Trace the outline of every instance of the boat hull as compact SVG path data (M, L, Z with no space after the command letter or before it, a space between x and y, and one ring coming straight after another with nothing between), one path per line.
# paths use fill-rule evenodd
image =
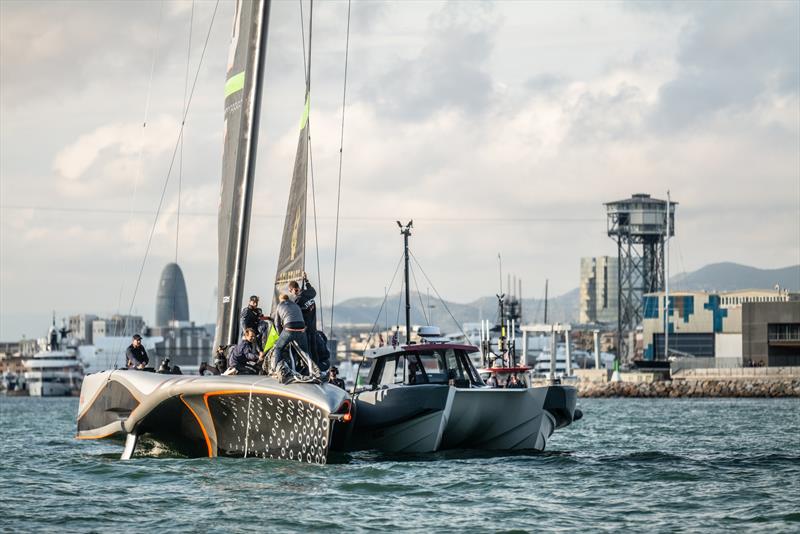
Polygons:
M424 385L420 386L404 386L361 392L355 396L356 419L350 435L344 442L347 450L375 449L387 452L422 453L453 449L514 450L544 450L550 437L556 429L566 426L573 420L577 395L574 388L567 386L537 387L522 389L462 388L444 385Z
M193 456L265 457L321 464L327 462L331 432L337 418L335 412L346 406L347 395L343 390L327 384L280 384L269 376L176 376L134 371L106 371L87 376L83 383L78 418L78 439L98 439L110 437L128 437L128 445L123 455L128 457L132 454L139 436L146 436L182 454Z
M74 388L68 383L54 381L40 380L30 380L27 384L29 395L33 397L55 397L70 396L73 394Z

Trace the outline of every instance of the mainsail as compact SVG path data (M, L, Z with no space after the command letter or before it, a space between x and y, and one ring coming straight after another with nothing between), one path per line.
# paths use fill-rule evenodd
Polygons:
M284 225L275 281L275 290L273 300L273 310L277 302L277 297L282 289L285 289L287 283L292 280L300 280L305 267L305 240L307 188L308 152L308 123L310 104L310 91L307 83L305 95L305 103L300 125L300 130L293 173Z
M215 346L235 344L238 337L238 309L242 302L255 167L262 80L265 60L270 0L237 0L229 54L225 90L224 131L224 147L218 227L218 302Z

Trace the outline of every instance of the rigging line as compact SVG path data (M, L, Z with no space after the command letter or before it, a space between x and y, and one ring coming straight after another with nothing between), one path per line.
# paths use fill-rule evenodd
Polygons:
M372 328L368 337L365 343L365 350L368 346L375 332L377 325L380 320L380 315L388 301L389 290L386 290L384 299L379 310ZM389 285L390 290L395 280L401 264L402 264L404 256L405 255L401 254ZM387 315L387 322L388 320L388 307L386 307Z
M303 68L306 85L308 86L309 82L308 70L307 70L305 38L305 27L303 11L303 0L299 0L300 15L301 31L302 51L303 59Z
M349 52L350 20L351 10L351 0L348 0L347 22L345 52L342 105L342 111L339 155L338 176L337 199L334 248L332 287L331 302L331 333L332 335L333 317L335 304L334 302L338 253L338 243L341 190L343 147L345 119L347 84L347 79Z
M309 159L311 179L312 203L314 226L315 250L318 277L317 284L317 292L318 296L320 324L321 329L324 333L324 316L322 306L323 301L322 290L322 273L320 265L319 243L318 234L317 217L315 193L315 186L313 160L313 153L311 152L310 135L309 136L308 142L309 152Z
M403 298L402 298L405 286L405 281L404 277L401 281L400 292L398 298L398 306L396 320L396 324L399 328L400 313L403 301ZM410 335L407 331L407 336L410 340Z
M422 300L421 294L417 280L412 266L410 266L409 269L411 272L417 292L421 307L423 315L428 326L430 326L431 320L428 316L426 312L424 304Z
M205 41L201 54L190 94L187 103L186 109L182 118L180 130L175 145L167 172L156 212L146 245L144 256L141 263L129 310L129 315L133 308L149 253L158 219L177 154L180 141L183 135L183 125L188 114L202 65L204 57L209 41L219 4L219 0L217 0L215 4Z
M310 125L311 121L309 116L307 120L307 145L309 160L311 183L312 205L314 227L315 249L316 262L318 279L317 282L317 300L319 307L320 328L324 333L324 323L322 281L322 274L320 261L317 214L315 190L315 180L313 160L313 154L310 131ZM304 72L307 92L310 93L310 64L311 42L313 15L313 0L311 0L311 8L309 24L309 53L308 64L306 60L305 35L305 26L303 12L303 0L299 0L301 29L301 39L302 43Z
M469 340L461 325L455 318L444 300L425 272L415 255L409 249L409 253L414 260L423 275L431 287L434 291L448 313L460 331L467 341Z
M152 94L152 87L156 60L160 43L161 28L163 20L163 14L164 0L159 3L159 9L158 22L156 28L156 37L152 53L150 70L145 98L145 103L142 122L142 127L140 131L140 144L137 156L137 170L133 185L133 189L129 205L128 216L128 225L133 219L135 202L139 186L143 173L143 152L147 122ZM118 295L117 312L121 311L125 282L127 275L127 262L126 266L123 270L123 278ZM114 322L113 334L115 338L118 333L118 322ZM123 327L123 336L126 332L126 328ZM119 351L115 349L115 354ZM115 368L117 363L115 359Z
M178 185L176 220L175 253L175 263L178 263L179 238L181 206L182 181L184 137L182 134L180 142L180 157L179 162ZM183 98L183 113L185 114L189 78L193 27L193 22L195 2L192 0L190 14L187 53ZM173 316L175 309L175 304L173 301ZM182 122L183 127L185 124L185 116Z

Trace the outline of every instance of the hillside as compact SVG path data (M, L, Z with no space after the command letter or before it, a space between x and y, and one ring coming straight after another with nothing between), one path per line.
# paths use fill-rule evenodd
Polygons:
M681 273L670 278L671 289L682 290L727 291L745 289L771 289L776 285L794 291L800 291L800 265L791 266L778 269L760 269L739 264L726 262L707 265L691 273Z
M770 289L777 284L792 291L800 291L800 265L776 269L760 269L734 263L727 262L707 265L693 272L681 273L670 278L671 289L677 291L685 290L726 291L751 288ZM497 313L497 302L495 296L489 296L467 303L445 302L446 307L432 295L429 303L427 295L412 293L412 323L424 325L428 322L441 326L444 331L453 331L456 327L450 314L461 324L468 322L477 322L482 318L495 320ZM378 320L378 315L383 297L361 297L349 299L338 303L335 310L334 320L335 324L373 324L377 319L379 326L391 325L404 322L404 312L399 294L390 295ZM579 289L575 288L567 293L550 299L548 306L548 321L577 322L579 309ZM523 321L528 322L543 322L543 299L523 299ZM329 310L325 310L326 320L329 316Z

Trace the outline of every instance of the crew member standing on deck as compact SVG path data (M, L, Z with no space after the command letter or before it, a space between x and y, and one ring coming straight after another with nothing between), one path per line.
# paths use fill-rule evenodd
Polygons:
M139 334L135 334L132 338L132 342L126 350L127 367L135 369L144 369L150 361L141 341L142 339Z
M316 345L316 309L315 298L317 294L316 291L307 280L307 274L303 272L302 286L296 281L290 281L288 285L289 298L301 308L304 321L309 353L314 361L323 373L328 370L328 362L320 362L319 356Z
M256 295L251 295L248 306L242 309L240 316L240 328L242 332L251 327L257 334L256 345L259 349L263 347L264 339L260 339L258 335L262 321L269 320L269 317L264 316L261 309L259 306L259 297Z
M283 372L283 368L282 363L287 360L289 349L289 344L294 341L299 345L302 350L308 352L307 338L305 334L305 324L302 312L299 306L290 300L289 296L285 294L281 294L279 298L280 302L276 308L275 313L275 326L280 335L275 344L274 352L275 356L275 368L279 372L283 374L282 379L288 378Z

